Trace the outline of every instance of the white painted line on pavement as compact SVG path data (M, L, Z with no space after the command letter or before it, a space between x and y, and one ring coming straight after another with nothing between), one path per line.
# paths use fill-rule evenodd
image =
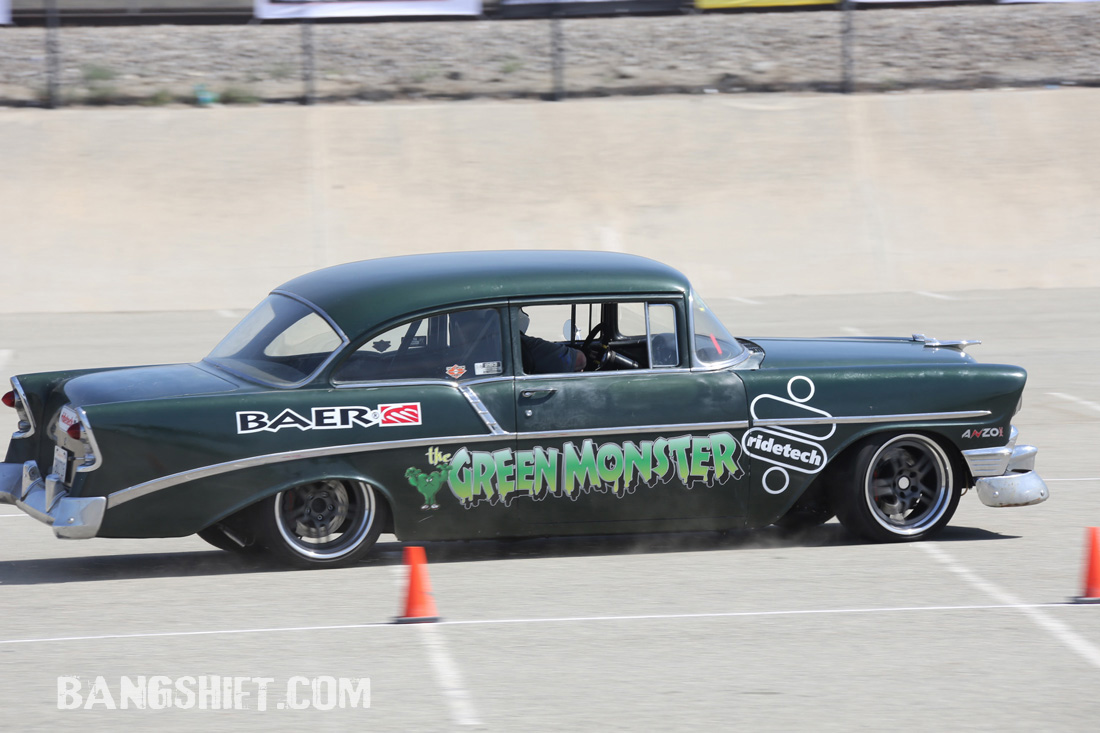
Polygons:
M955 297L933 292L925 291L916 291L915 294L930 298L951 301L958 299Z
M0 367L2 367L8 363L11 359L14 353L11 349L0 349Z
M427 622L414 625L421 628L422 640L434 672L437 684L442 691L452 719L457 725L468 726L480 725L471 695L461 683L462 676L448 650L444 640L433 627L441 622ZM408 566L402 565L393 567L395 581L398 586L399 594L404 595L409 576Z
M30 516L25 514L0 514L0 518L24 518Z
M1075 609L1096 608L1082 604L1061 603L1026 604L1017 603L1008 605L999 604L948 606L886 607L698 613L692 614L661 614L575 617L555 617L445 621L435 622L435 626L455 626L564 623L741 618L826 615L919 613L926 612L990 611L1059 608ZM400 625L386 622L322 626L282 627L240 629L113 634L15 639L0 639L0 645L126 639L138 639L271 633L284 633L378 628L383 629L408 629L415 624Z
M764 304L760 301L742 297L732 296L727 296L729 300L748 305L761 305Z
M1100 412L1100 404L1093 402L1081 399L1069 394L1057 392L1048 392L1047 395L1059 398L1080 405L1098 412Z
M1061 621L1042 611L1040 607L1022 604L1015 596L980 577L959 563L949 554L937 546L920 542L917 546L953 572L959 575L976 588L1009 607L1019 610L1038 626L1050 634L1094 667L1100 669L1100 649L1071 629Z
M470 693L461 684L462 677L447 648L444 640L433 623L418 624L421 630L423 642L430 658L437 682L443 692L453 719L458 725L475 726L480 724Z

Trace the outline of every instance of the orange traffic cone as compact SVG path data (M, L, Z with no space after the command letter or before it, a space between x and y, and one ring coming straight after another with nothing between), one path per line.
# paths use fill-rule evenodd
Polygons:
M431 592L426 565L426 555L423 547L416 546L404 548L404 562L409 570L409 582L404 614L395 619L395 623L422 623L439 621L435 603Z
M1084 589L1082 595L1074 599L1078 603L1100 603L1100 528L1092 527L1087 529L1086 558L1084 581Z

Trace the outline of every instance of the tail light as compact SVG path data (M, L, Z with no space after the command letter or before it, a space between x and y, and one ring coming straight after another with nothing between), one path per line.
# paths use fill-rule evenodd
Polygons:
M24 393L17 379L13 377L11 381L13 389L4 394L0 399L3 404L16 410L18 421L18 427L16 432L12 434L12 438L27 438L35 432L35 424Z
M82 432L83 432L81 423L75 423L67 428L66 432L69 437L75 440L80 440L82 437Z

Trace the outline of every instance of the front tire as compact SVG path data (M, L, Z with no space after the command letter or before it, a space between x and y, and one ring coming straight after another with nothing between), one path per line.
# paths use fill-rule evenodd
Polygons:
M931 437L916 432L889 436L874 436L857 445L832 487L832 503L843 526L856 535L876 542L897 542L921 540L934 535L947 525L955 512L961 495L950 458L942 446Z
M291 487L254 505L254 524L258 539L273 559L281 563L304 568L327 567L341 567L353 564L364 557L377 541L388 518L388 506L368 483L355 480L327 479Z

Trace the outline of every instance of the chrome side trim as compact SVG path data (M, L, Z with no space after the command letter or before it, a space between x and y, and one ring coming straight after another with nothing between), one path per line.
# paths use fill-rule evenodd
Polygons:
M12 435L12 439L18 439L30 437L35 433L36 427L33 415L29 407L24 390L16 377L11 377L10 382L15 393L16 403L16 410L19 421L18 429Z
M517 375L515 380L530 381L563 380L603 378L613 376L664 375L680 373L685 374L696 370L678 366L676 367L646 368L599 371L566 372L553 374ZM715 369L710 371L721 371L721 369Z
M491 376L469 379L464 379L460 382L450 379L435 378L399 379L353 382L330 382L335 389L364 388L384 388L422 386L446 386L457 388L462 385L471 386L497 382L511 381L514 377L507 375L505 376Z
M832 424L865 424L901 421L907 422L970 419L979 418L988 416L993 413L987 410L922 413L862 416L838 416L815 418L776 418L755 420L752 425L757 426L823 425Z
M437 436L426 438L330 446L268 454L210 465L173 474L132 486L109 495L107 505L108 509L161 490L184 483L248 468L299 460L347 454L406 448L412 448L460 442L467 443L494 441L514 436L504 432L499 435L488 434L470 435Z
M480 398L468 385L458 384L458 389L469 402L475 411L489 430L492 435L497 436L505 436L509 434L504 431Z
M546 437L604 435L631 432L691 432L701 430L739 429L748 427L748 421L639 426L632 426L517 433L505 432L485 434L440 436L405 440L341 445L282 452L235 460L180 472L138 484L110 494L107 498L106 510L133 500L180 484L249 468L299 460L349 454L457 443L474 443L521 439L536 439Z
M521 432L517 434L519 440L528 440L542 438L553 438L565 436L576 436L581 439L588 436L597 435L606 435L637 432L651 433L664 432L675 433L711 430L731 430L748 428L748 421L732 421L730 422L695 423L678 424L610 427Z

